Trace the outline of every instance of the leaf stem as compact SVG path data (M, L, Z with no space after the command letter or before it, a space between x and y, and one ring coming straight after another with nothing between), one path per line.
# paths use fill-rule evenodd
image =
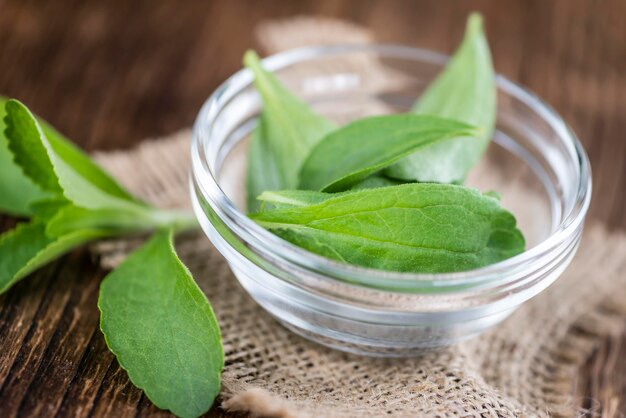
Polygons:
M199 229L199 224L193 213L187 211L177 210L162 210L153 210L150 215L150 220L154 227L161 229L167 229L171 228L176 234Z

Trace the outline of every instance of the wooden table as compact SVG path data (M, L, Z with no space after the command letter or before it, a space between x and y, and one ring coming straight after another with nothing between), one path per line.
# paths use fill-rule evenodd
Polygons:
M369 27L381 41L401 43L450 52L460 37L466 16L471 9L483 11L498 71L530 88L558 110L577 132L590 155L594 174L594 198L590 217L618 230L626 227L626 1L561 0L449 2L437 1L279 1L238 1L110 0L103 2L74 0L0 0L0 92L20 99L87 150L108 150L131 146L145 138L167 134L191 124L202 102L218 84L239 67L243 51L254 45L253 30L256 21L305 13L340 17ZM97 290L105 271L98 268L84 251L78 251L37 272L0 297L0 417L27 416L152 416L168 414L156 409L130 382L108 351L98 327ZM609 338L589 359L572 388L583 398L596 399L606 417L626 412L626 332ZM596 401L581 399L582 406L596 405ZM214 407L209 416L220 416L224 413ZM14 221L5 218L2 228L8 228Z

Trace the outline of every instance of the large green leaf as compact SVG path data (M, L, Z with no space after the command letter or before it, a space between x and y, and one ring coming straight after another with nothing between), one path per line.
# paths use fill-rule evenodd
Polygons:
M443 272L464 271L488 265L516 255L524 250L524 238L516 226L515 218L499 205L498 200L472 189L454 185L415 183L411 184L349 192L314 204L252 214L251 218L270 231L295 244L318 254L348 263L385 270L408 272Z
M470 141L475 140L476 130L463 122L431 116L408 114L398 114L372 117L355 121L327 135L315 146L302 166L299 188L333 192L345 190L374 173L381 170L422 147L460 136L467 136Z
M244 64L254 73L255 83L263 102L263 107L261 120L253 136L249 151L248 194L249 212L258 208L254 199L262 192L266 190L293 188L297 186L299 169L311 150L324 135L336 128L331 121L316 113L306 104L285 88L273 74L264 70L255 52L249 50L244 57Z
M62 193L69 200L78 206L91 209L116 208L131 211L147 210L147 206L123 195L122 190L111 185L115 183L100 170L75 148L47 127L49 138L42 127L26 106L16 100L10 100L5 104L6 113L5 122L7 127L5 131L9 146L15 157L16 162L28 177L44 190L54 193Z
M385 170L386 175L400 179L427 182L452 183L462 183L470 169L477 163L489 143L494 129L496 110L496 92L495 77L488 44L483 31L481 15L473 14L469 18L465 36L459 48L449 62L446 68L429 87L420 98L413 109L414 113L435 115L460 120L478 127L481 131L479 138L460 137L453 140L423 148Z
M100 290L99 305L101 313L101 327L109 347L136 386L142 389L153 403L160 408L169 410L180 417L197 417L206 412L211 406L220 389L220 376L224 363L220 332L215 316L205 296L193 280L189 272L175 254L171 240L171 233L163 231L157 234L104 279Z
M15 283L30 273L55 259L74 248L88 242L108 235L106 231L87 229L68 233L57 237L46 234L46 228L44 223L37 221L29 223L21 223L14 229L0 236L0 294L7 290Z
M4 124L6 98L0 96L0 211L8 214L20 216L27 216L31 214L30 205L33 201L39 200L45 198L47 194L24 174L21 168L14 161L13 155L9 149L7 140L5 136L5 122Z

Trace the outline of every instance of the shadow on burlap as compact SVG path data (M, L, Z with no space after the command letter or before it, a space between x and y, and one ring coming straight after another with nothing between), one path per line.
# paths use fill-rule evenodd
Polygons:
M250 299L238 284L224 260L204 236L197 235L178 240L177 251L211 301L222 329L226 359L221 397L224 409L249 412L258 416L294 417L411 416L574 416L586 412L577 410L572 396L574 379L579 369L602 338L611 333L620 332L626 320L626 236L610 234L599 225L587 227L577 258L563 276L544 293L527 303L502 324L481 337L438 352L429 352L418 358L394 360L364 358L331 350L309 342L284 329ZM162 207L189 207L188 183L190 132L186 131L161 140L145 142L135 150L96 155L99 162L136 194ZM363 29L338 21L301 18L261 25L258 37L265 49L271 52L302 45L342 41L367 42L370 36ZM94 246L104 265L114 265L133 244L114 242Z

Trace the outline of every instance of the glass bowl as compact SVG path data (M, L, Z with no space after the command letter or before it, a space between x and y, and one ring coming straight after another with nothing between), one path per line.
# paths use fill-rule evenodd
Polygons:
M445 274L414 274L383 271L343 264L306 251L275 236L253 222L245 214L245 183L247 143L262 106L249 70L240 70L220 86L204 104L196 120L193 133L191 190L195 213L205 233L227 261L238 280L253 299L287 328L318 343L353 353L390 357L415 355L426 349L452 344L481 333L503 320L521 304L539 293L556 280L570 262L577 249L591 195L591 175L587 157L575 135L553 110L530 92L499 75L497 128L493 141L479 165L470 174L467 185L500 192L504 206L515 214L527 240L527 250L517 256L477 270ZM446 63L446 56L420 49L388 45L343 45L303 48L282 53L265 59L263 64L278 75L290 89L320 112L342 123L371 114L405 112Z

